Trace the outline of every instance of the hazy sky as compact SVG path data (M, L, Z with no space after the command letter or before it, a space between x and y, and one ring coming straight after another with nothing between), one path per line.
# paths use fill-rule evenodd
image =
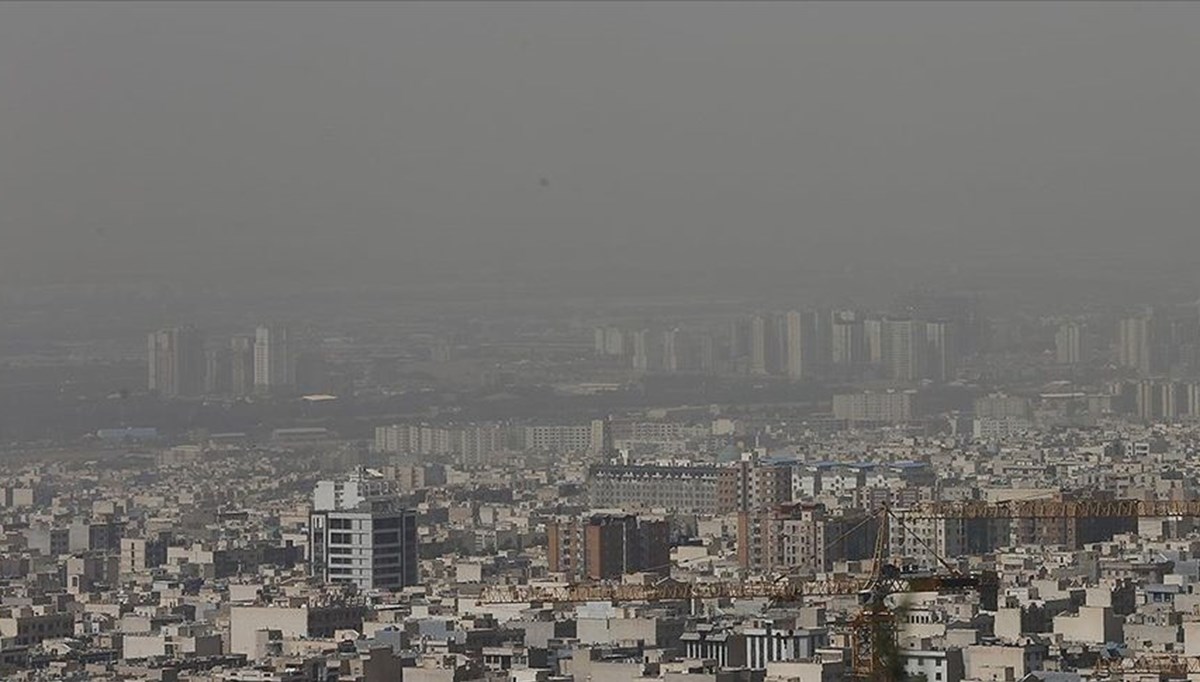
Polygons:
M155 277L249 278L257 267L301 281L341 273L420 272L452 279L480 269L505 272L554 268L868 268L877 263L971 268L988 261L1053 270L1059 260L1076 265L1130 251L1129 268L1193 258L1200 247L1200 6L1193 4L897 3L440 3L3 3L0 13L0 279L83 280L122 273Z

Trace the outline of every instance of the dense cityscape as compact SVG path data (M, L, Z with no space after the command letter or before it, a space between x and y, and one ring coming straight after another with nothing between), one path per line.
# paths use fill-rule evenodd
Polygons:
M479 2L475 1L0 2L0 682L1200 682L1200 128L1200 2L824 2Z
M527 316L497 307L464 315L411 315L409 324L325 326L285 318L244 325L183 323L62 346L64 353L6 351L3 375L30 398L9 415L41 414L5 435L1 661L6 679L319 680L747 680L913 679L918 681L1160 679L1200 668L1199 474L1194 463L1200 400L1200 310L1187 303L1056 313L1004 309L988 294L911 290L881 309L772 307L747 303L614 305ZM17 324L39 306L10 300Z

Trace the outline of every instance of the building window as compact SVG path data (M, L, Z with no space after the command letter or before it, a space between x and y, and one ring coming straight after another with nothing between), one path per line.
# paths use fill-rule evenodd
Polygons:
M382 545L399 544L399 534L396 532L385 532L383 533L375 533L373 537L373 545Z
M399 517L393 517L389 518L381 518L373 520L373 530L383 530L396 529L400 528L402 519Z

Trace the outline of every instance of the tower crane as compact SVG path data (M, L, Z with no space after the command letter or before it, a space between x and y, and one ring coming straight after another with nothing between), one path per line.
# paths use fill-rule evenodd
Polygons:
M1095 679L1120 679L1127 675L1152 675L1162 679L1195 679L1191 676L1200 674L1200 657L1173 654L1155 655L1151 654L1125 658L1100 658L1093 669Z
M716 581L676 581L667 579L651 584L626 584L612 583L493 585L482 588L479 603L568 603L594 601L640 601L653 602L677 600L738 599L768 599L777 603L799 603L807 596L858 596L861 610L850 623L852 678L864 682L888 682L897 678L889 658L895 647L895 615L887 600L893 594L927 592L950 594L979 591L984 607L995 610L998 599L998 578L994 572L961 573L942 560L948 571L933 573L906 572L886 561L886 533L880 532L877 537L872 575L865 580L807 580L786 576L777 579L742 582ZM883 507L875 515L881 520L891 512Z
M896 648L896 618L888 600L894 594L925 592L944 594L979 593L983 609L994 610L998 607L999 580L995 571L961 572L933 552L945 570L922 573L908 572L888 561L886 533L880 523L871 575L864 580L809 580L786 576L779 579L742 582L664 580L649 584L624 584L610 583L493 585L482 588L479 603L565 603L595 601L647 601L730 599L768 599L778 603L799 603L807 596L859 596L860 610L850 622L851 678L859 682L893 682L903 677L892 659ZM1200 517L1200 500L1181 501L1121 499L1103 500L1022 499L1003 502L970 501L926 502L904 511L903 519L1004 519L1021 520L1106 519L1152 517ZM1200 672L1200 660L1176 656L1167 658L1105 659L1098 664L1097 672ZM897 515L887 506L877 509L874 515L878 522Z

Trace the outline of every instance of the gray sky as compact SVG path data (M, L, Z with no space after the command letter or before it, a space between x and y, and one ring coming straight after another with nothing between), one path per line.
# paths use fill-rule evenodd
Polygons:
M1200 7L1194 4L894 3L447 3L22 3L0 2L0 280L87 280L126 272L134 276L254 279L256 266L296 280L369 270L460 276L465 272L623 267L869 270L872 266L1070 268L1127 253L1129 268L1183 262L1200 248L1200 76Z

